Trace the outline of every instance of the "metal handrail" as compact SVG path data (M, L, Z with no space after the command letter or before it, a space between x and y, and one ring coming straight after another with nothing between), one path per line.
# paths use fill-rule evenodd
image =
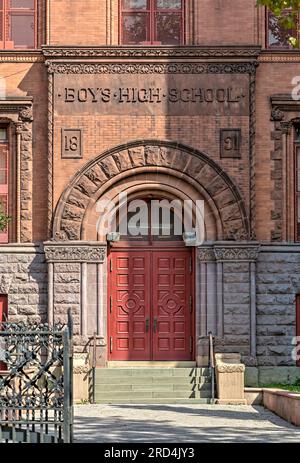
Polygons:
M96 367L97 349L97 336L96 331L93 336L93 348L92 367L92 403L94 404L96 403L95 392L96 373Z
M214 349L214 338L211 331L210 333L209 331L209 366L211 377L211 394L212 396L211 403L215 403L215 368Z

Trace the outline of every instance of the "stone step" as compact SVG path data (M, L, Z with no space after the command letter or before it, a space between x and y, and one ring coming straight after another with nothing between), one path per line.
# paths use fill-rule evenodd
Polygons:
M96 401L97 404L115 404L113 405L122 404L134 404L136 405L141 404L166 405L171 404L169 405L176 404L180 405L203 404L211 404L211 399L207 398L194 399L194 398L185 399L181 398L176 398L160 399L156 398L148 399L142 399L137 399L98 399Z
M211 391L209 390L190 392L192 391L168 391L170 390L160 391L147 390L139 391L120 391L96 392L95 397L96 401L101 400L111 400L126 399L130 400L141 399L156 399L154 398L163 399L181 399L198 398L196 399L205 398L211 398Z
M192 361L110 361L107 362L108 368L196 368L196 362Z
M96 378L101 377L115 377L136 376L169 377L195 377L208 376L210 375L209 368L97 368L95 374L96 372Z
M171 391L169 392L178 391L184 391L188 392L199 391L211 391L211 383L206 383L193 385L181 384L160 384L162 383L152 384L101 384L97 383L95 389L95 393L100 393L110 391L110 392L121 391Z
M96 378L96 385L107 384L146 384L166 384L168 385L177 384L189 385L210 384L212 379L208 376L189 377L185 376L182 377L166 376L161 377L157 376L123 376L116 377L116 376L97 375Z

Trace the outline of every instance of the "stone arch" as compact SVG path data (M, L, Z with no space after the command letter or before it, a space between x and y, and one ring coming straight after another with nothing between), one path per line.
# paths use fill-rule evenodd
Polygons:
M146 141L136 141L108 150L95 159L91 161L78 172L63 193L56 208L53 223L53 239L64 241L82 240L86 213L104 191L111 187L122 178L148 172L164 173L195 185L205 198L209 200L213 206L219 228L218 239L229 240L249 240L249 225L244 202L239 191L230 178L218 165L205 154L199 151L177 143L148 140Z

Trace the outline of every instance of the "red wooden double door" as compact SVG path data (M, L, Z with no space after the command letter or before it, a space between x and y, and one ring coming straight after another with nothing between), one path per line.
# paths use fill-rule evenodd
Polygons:
M173 251L152 250L113 250L109 257L109 306L108 310L109 348L109 360L151 360L156 361L179 360L193 360L193 269L192 252L186 249Z

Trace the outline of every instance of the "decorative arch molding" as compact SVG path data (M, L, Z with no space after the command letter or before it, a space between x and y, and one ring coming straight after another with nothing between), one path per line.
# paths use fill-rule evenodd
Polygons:
M143 141L136 141L110 149L91 161L78 172L61 196L55 211L53 223L53 239L59 241L76 241L82 240L82 230L86 211L92 202L99 196L98 192L108 183L113 187L112 181L117 180L120 175L138 168L147 170L154 167L158 170L166 168L177 176L188 177L199 185L199 189L205 192L216 208L222 227L222 239L234 241L250 240L249 224L245 204L239 191L230 178L216 163L203 153L187 146L172 142L152 140Z

